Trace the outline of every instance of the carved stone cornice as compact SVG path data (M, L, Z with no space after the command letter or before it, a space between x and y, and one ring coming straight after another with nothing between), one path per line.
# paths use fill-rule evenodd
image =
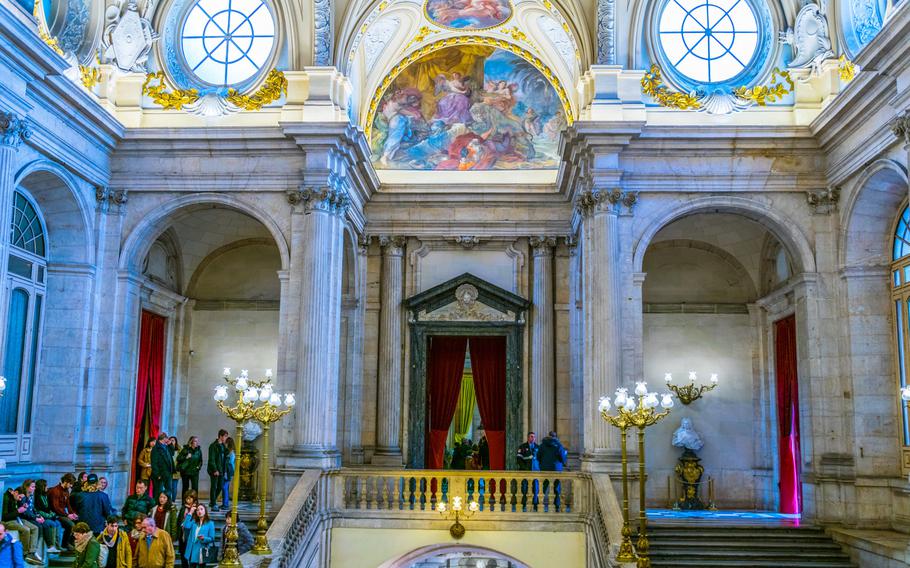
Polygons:
M103 186L97 186L95 189L95 195L99 210L103 212L109 212L112 206L122 209L128 201L128 194L127 190L112 190L111 188Z
M556 238L554 237L539 236L529 237L529 243L532 249L532 253L534 257L545 256L551 255L553 249L556 245Z
M830 187L823 190L809 191L806 192L807 203L813 208L814 214L823 215L831 214L837 210L840 196L840 187Z
M634 207L638 200L638 192L625 192L618 189L606 190L596 189L587 189L579 193L574 205L582 217L586 217L600 213L607 213L631 215Z
M379 235L379 244L383 251L383 255L396 256L403 256L405 247L407 240L405 236L401 236Z
M314 211L343 216L350 205L350 200L346 191L341 189L323 188L302 187L295 190L290 190L286 192L288 203L296 208L300 208L307 215Z
M469 250L473 248L480 243L480 239L478 237L469 235L464 235L460 236L453 237L454 243L461 245L464 249Z
M9 146L16 149L20 146L22 142L30 138L32 133L30 121L26 118L20 118L16 114L9 112L0 112L0 146Z
M897 118L892 122L891 129L892 133L897 136L900 141L906 145L910 145L910 109L901 116Z

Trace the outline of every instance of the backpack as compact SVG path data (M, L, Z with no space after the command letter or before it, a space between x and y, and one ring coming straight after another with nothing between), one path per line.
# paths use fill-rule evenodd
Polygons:
M105 568L107 564L110 549L107 545L102 542L99 542L99 547L100 549L98 559L98 568ZM124 536L122 534L118 534L118 538L122 538Z

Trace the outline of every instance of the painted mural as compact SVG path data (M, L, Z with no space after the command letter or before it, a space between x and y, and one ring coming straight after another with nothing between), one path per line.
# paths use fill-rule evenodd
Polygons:
M511 52L488 46L464 45L444 48L430 53L411 64L398 75L382 96L373 120L370 139L373 163L377 169L472 170L545 169L557 167L557 147L560 132L566 127L566 117L558 95L547 79L529 62Z
M426 16L432 22L445 27L463 30L475 30L484 29L500 25L507 21L512 16L512 7L509 0L427 0L425 7Z

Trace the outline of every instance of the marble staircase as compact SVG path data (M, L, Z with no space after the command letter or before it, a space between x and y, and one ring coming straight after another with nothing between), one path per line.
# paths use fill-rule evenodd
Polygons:
M713 567L834 568L856 568L842 548L821 528L808 526L778 525L729 526L695 523L684 525L673 523L655 523L649 527L653 568Z

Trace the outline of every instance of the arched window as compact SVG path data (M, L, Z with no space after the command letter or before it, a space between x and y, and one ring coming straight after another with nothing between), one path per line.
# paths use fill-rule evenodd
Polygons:
M2 374L6 380L6 389L0 401L0 451L13 457L13 461L28 460L31 454L30 436L32 423L33 393L38 369L44 299L46 291L46 259L47 243L45 226L37 209L24 193L16 191L13 196L13 213L8 240L7 273L3 306L6 321L2 328Z
M910 305L910 207L905 207L897 221L893 238L891 271L892 301L895 328L897 378L901 388L907 386L910 369L908 358L910 354ZM910 413L902 403L901 407L902 421L902 463L905 471L910 470Z
M263 0L196 0L187 11L180 36L181 54L190 73L206 84L217 86L232 86L246 82L260 73L271 57L275 43L275 20L270 8Z
M760 73L767 59L772 37L770 14L766 5L759 0L663 0L654 13L652 40L653 51L666 75L683 88L712 91L718 88L747 84Z

